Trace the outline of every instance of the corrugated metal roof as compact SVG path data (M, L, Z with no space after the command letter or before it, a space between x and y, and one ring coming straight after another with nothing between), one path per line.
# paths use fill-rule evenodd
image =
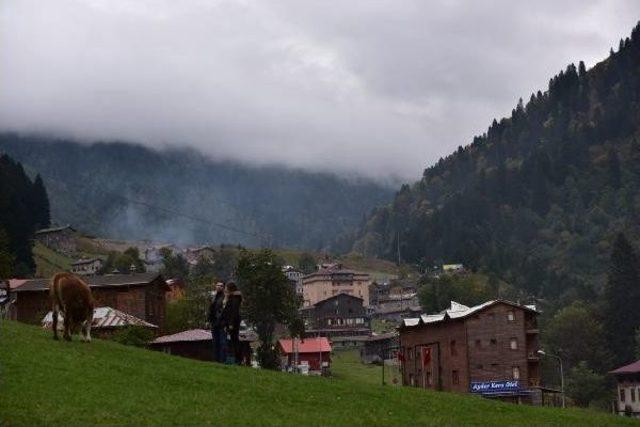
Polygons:
M198 329L192 329L169 335L162 336L157 338L149 344L159 344L179 342L212 341L212 335L210 330ZM255 332L249 329L249 330L240 331L239 336L241 341L247 341L252 342L257 340L257 336Z
M621 367L616 369L612 371L610 371L610 373L615 374L640 373L640 360L637 361L632 363Z
M331 352L332 350L329 340L325 337L314 338L296 339L296 346L298 353L308 353ZM293 339L280 339L279 344L284 353L293 353Z
M497 303L502 303L526 310L531 311L537 311L530 306L525 306L504 300L493 300L471 307L466 306L451 300L451 307L437 314L427 315L422 315L417 318L409 318L403 319L401 326L408 327L416 326L421 323L424 324L435 323L440 322L446 319L460 319L471 315Z
M131 326L141 326L155 329L159 327L134 316L115 309L110 307L99 307L94 309L92 328L107 328ZM42 326L45 328L52 328L53 315L52 311L49 311L42 321ZM63 317L60 312L58 315L58 329L63 330Z
M119 274L115 274L96 276L83 276L82 279L88 283L90 287L100 287L145 285L154 281L160 277L159 273L149 272L151 273ZM15 292L36 291L48 291L50 280L46 279L32 279L26 281L15 288Z

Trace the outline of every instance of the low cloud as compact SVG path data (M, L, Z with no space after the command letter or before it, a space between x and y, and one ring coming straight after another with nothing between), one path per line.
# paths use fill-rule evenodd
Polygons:
M0 127L5 130L47 132L88 141L122 139L157 147L172 145L195 147L209 156L260 164L278 163L296 167L387 177L417 178L423 168L484 131L493 118L507 115L521 96L526 99L533 90L544 89L550 77L571 62L585 60L588 66L605 57L621 37L626 37L640 15L640 3L633 1L540 1L533 3L502 1L360 1L338 2L314 1L151 1L61 0L57 1L9 0L0 4Z

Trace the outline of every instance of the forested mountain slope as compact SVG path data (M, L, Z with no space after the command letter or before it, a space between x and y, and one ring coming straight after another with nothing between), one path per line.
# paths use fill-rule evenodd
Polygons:
M395 260L397 255L398 237L402 260L429 266L439 262L462 262L474 268L492 270L529 294L549 297L578 292L585 296L601 290L612 241L617 231L623 231L632 241L639 242L640 228L640 26L636 26L629 38L620 41L619 49L587 72L582 61L577 67L572 64L550 80L548 91L534 93L526 103L520 101L509 117L492 123L487 132L426 170L420 181L402 187L391 204L376 210L358 232L353 249Z
M278 167L252 167L228 161L213 161L194 151L184 149L152 150L138 145L123 143L78 144L72 141L5 133L0 135L0 153L5 152L23 163L28 171L41 174L50 195L52 221L61 224L70 223L83 232L104 237L132 239L148 239L181 243L239 243L247 245L265 245L322 250L338 235L356 226L371 209L392 199L393 191L389 188L365 179L348 179L325 173L315 173Z

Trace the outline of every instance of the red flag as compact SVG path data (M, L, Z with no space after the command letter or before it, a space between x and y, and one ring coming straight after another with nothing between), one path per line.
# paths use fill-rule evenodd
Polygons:
M422 347L422 362L423 368L431 363L431 348L429 347Z
M397 355L397 359L398 357L399 362L403 363L405 362L405 358L403 353L402 352L398 352Z

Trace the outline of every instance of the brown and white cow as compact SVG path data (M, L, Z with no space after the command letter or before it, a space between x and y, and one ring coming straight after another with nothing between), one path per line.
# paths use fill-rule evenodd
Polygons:
M59 340L57 327L58 323L58 316L61 312L64 322L64 332L63 336L65 340L71 341L71 333L80 325L83 337L82 339L87 342L91 341L90 333L94 306L92 295L89 286L81 279L73 274L64 272L55 274L51 281L50 290L50 294L52 306L52 314L54 339Z

